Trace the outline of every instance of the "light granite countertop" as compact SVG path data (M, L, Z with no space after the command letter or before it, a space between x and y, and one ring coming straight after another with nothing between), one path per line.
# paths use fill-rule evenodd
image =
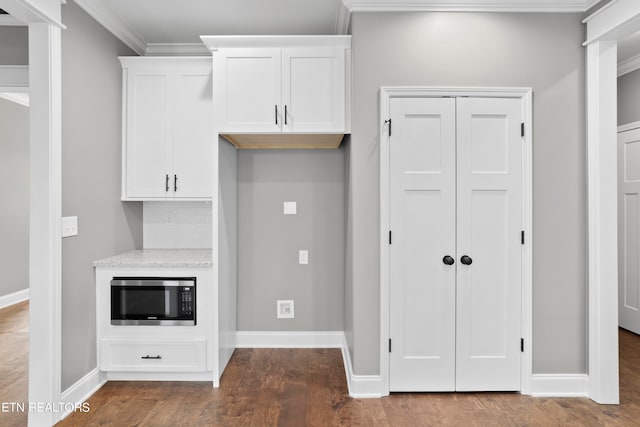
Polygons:
M144 249L142 250L135 250L93 262L94 267L181 267L212 267L212 249Z

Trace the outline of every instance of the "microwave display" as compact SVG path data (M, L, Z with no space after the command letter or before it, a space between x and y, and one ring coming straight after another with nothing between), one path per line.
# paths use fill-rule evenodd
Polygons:
M187 326L196 324L196 278L129 277L114 277L111 283L111 325L154 325Z

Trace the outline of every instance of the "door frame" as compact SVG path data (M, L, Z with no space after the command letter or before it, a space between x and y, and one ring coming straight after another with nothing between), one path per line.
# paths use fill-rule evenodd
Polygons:
M522 256L522 335L525 343L521 361L521 394L531 394L532 370L532 255L533 242L532 225L532 113L532 88L524 88L422 87L420 86L402 87L384 86L380 88L379 99L380 186L380 360L381 396L389 395L389 362L388 341L390 333L390 275L390 250L388 238L390 227L390 191L389 187L390 169L390 151L387 119L389 118L389 104L391 98L452 97L515 98L521 99L525 131L523 151L522 188L522 213L523 229L527 237Z
M61 31L65 28L61 21L61 0L0 0L0 6L28 26L29 40L28 86L16 85L15 78L0 82L3 92L22 92L28 88L29 96L30 219L29 226L29 281L30 299L29 322L29 402L40 405L60 403L61 397L61 236L61 121ZM50 426L59 421L61 414L57 411L28 411L28 426Z

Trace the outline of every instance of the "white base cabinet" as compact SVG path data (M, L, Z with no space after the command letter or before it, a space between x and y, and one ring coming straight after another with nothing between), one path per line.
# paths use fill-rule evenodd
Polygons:
M122 200L210 200L212 193L212 168L214 129L211 119L213 112L211 81L212 77L211 60L207 58L177 57L120 57L123 70L123 159Z
M186 380L212 381L214 386L218 386L224 366L219 366L217 291L214 287L213 272L212 267L193 267L185 268L163 267L96 267L96 313L98 368L105 373L107 379L128 380ZM196 277L196 326L111 325L111 280L115 277Z

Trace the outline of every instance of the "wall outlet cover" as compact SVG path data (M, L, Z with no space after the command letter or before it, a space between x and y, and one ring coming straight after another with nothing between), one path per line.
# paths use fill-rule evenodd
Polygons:
M309 262L309 257L308 250L299 250L299 264L308 264Z
M277 319L286 318L294 318L294 300L277 300Z
M284 202L284 215L296 215L297 213L297 206L296 202Z

